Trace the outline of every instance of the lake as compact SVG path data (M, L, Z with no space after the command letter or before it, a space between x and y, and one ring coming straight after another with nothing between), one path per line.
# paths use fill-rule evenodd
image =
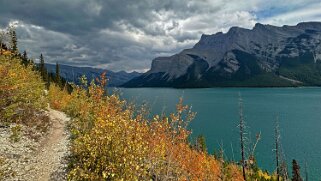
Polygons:
M224 148L225 159L234 160L240 160L239 131L238 125L239 121L239 92L243 100L243 110L250 139L254 142L256 133L261 132L261 139L257 146L256 152L256 156L258 164L261 168L271 171L275 170L274 135L275 121L278 116L281 136L281 143L282 149L288 164L289 171L291 176L292 159L296 159L301 167L301 174L304 178L305 164L306 162L310 180L316 180L321 178L321 88L223 88L189 89L153 88L133 88L129 89L121 88L120 90L122 98L141 104L146 101L151 109L152 114L164 112L167 113L173 112L178 101L182 95L185 103L191 106L193 111L197 112L197 116L190 125L194 137L201 134L205 136L209 153L219 150L220 147Z

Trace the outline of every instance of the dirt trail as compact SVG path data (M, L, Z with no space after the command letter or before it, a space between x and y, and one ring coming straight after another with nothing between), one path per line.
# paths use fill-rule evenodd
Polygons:
M68 137L68 133L66 130L66 123L70 120L64 113L48 108L48 114L52 123L48 132L38 141L36 141L30 138L23 136L20 141L16 142L9 141L11 133L10 128L0 128L0 156L6 158L7 163L3 167L10 171L11 175L3 179L10 181L22 180L31 181L55 181L66 180L66 169L67 163L65 158L68 156L68 146L69 142Z
M35 163L33 172L35 176L32 180L37 180L41 181L50 180L65 180L65 176L64 169L65 166L64 159L68 151L68 136L65 130L66 124L69 120L64 113L54 110L49 108L49 116L52 122L52 127L48 134L42 141L39 148L35 154Z

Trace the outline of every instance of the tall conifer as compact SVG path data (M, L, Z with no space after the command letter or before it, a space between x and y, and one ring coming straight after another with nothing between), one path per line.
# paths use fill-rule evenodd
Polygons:
M45 69L44 59L42 53L40 56L40 60L39 71L41 72L41 76L44 77Z
M28 58L27 53L28 52L24 51L22 57L22 62L24 65L28 65L29 61L28 63Z
M56 76L55 80L56 78L56 82L59 86L63 86L61 84L60 71L60 67L58 63L56 63Z
M11 50L16 54L18 54L17 39L17 37L15 29L12 27L10 29L10 33L11 43L10 41L11 45Z

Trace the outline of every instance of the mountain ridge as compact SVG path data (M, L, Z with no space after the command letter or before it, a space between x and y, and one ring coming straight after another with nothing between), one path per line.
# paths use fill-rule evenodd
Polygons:
M284 25L280 27L271 25L265 25L258 23L251 29L233 27L226 33L219 32L211 35L207 35L203 34L198 42L192 48L184 50L177 54L167 57L157 57L152 62L151 69L142 75L131 80L123 85L125 87L205 87L228 86L262 86L267 87L282 86L321 85L321 67L319 64L321 60L321 22L303 22L293 26ZM310 78L305 78L311 74L314 75Z
M79 84L79 78L84 75L86 76L89 81L98 77L103 73L106 72L106 76L108 79L108 86L111 87L116 87L121 85L135 77L136 77L142 74L135 71L128 73L124 71L120 71L116 72L110 70L97 68L89 67L78 67L69 65L59 64L60 68L60 75L68 81L71 82L75 82L73 83ZM54 73L55 75L56 69L56 65L52 64L45 64L46 67L49 73Z

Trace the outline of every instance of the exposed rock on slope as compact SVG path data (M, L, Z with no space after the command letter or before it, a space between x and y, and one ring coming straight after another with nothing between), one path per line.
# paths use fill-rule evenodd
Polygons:
M268 25L256 24L252 30L237 27L233 27L226 33L218 33L211 35L202 35L201 39L193 48L184 50L178 54L168 57L160 57L153 60L150 71L124 84L125 87L157 87L161 86L178 87L201 87L224 86L285 86L308 85L321 85L321 22L307 22L292 26L284 26L280 27Z

